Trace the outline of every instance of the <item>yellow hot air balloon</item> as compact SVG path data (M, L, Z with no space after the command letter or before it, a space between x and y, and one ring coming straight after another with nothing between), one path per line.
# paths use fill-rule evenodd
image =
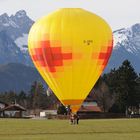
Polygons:
M100 17L92 13L82 9L78 8L62 8L46 16L35 22L30 31L28 39L29 51L34 64L46 82L61 102L65 105L70 105L73 112L77 112L80 106L98 79L105 67L112 51L113 38L112 37L112 32L108 24Z

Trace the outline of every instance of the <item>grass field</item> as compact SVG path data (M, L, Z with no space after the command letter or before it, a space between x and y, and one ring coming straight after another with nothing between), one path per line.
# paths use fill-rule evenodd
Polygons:
M0 119L0 140L140 140L140 119L112 119L92 120L80 120L80 124L78 125L70 125L68 121L69 120L36 120L28 119L30 120L18 119Z

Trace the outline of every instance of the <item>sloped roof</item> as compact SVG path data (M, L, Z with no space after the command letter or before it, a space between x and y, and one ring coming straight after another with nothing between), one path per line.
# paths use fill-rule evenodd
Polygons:
M100 108L101 107L95 106L81 106L81 109L80 107L79 112L102 112Z
M95 102L86 102L88 101L82 103L84 104L81 104L85 107L86 106L98 106L97 102L93 101Z
M18 104L12 104L8 106L3 109L3 111L26 111L26 109Z

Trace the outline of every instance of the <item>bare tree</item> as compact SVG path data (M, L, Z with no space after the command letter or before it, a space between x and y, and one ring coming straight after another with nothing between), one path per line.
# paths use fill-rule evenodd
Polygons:
M98 104L101 108L103 111L104 112L108 112L108 111L113 104L114 102L114 98L113 94L111 94L108 87L105 82L101 81L97 84L99 85L97 86L91 91L91 95L92 93L94 97L92 97L96 99Z

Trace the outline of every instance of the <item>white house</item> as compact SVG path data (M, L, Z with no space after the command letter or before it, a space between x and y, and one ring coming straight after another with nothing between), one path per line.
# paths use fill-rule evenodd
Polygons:
M40 117L44 117L48 118L50 114L51 115L57 115L57 110L44 110L40 112Z

